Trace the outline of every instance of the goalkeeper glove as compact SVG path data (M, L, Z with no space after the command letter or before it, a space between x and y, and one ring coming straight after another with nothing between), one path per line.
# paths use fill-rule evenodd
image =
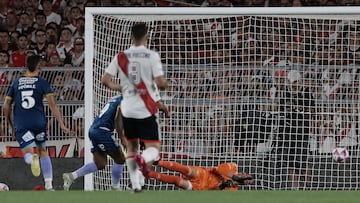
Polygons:
M227 189L225 188L229 188L233 186L233 182L231 180L227 180L227 181L223 183L220 185L219 184L219 189L222 190Z
M253 179L251 175L246 173L244 173L237 175L233 175L232 178L232 180L236 181L239 185L244 185L251 184Z

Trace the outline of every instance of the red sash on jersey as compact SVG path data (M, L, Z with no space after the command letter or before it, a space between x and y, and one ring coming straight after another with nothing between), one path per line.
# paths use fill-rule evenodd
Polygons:
M146 86L142 79L141 81L137 86L136 84L136 89L141 91L140 96L149 112L153 115L158 111L157 105L156 103L150 95L148 90L146 87ZM127 68L129 61L125 53L124 52L120 52L118 55L118 64L125 76L128 77L128 70Z

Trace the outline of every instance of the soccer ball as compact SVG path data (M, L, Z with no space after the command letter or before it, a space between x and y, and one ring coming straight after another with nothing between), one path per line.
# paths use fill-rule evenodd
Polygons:
M349 156L349 153L346 148L336 148L332 151L333 159L334 161L340 163L340 162L344 162Z
M4 183L0 183L0 192L3 191L9 191L9 189L8 185L7 185Z

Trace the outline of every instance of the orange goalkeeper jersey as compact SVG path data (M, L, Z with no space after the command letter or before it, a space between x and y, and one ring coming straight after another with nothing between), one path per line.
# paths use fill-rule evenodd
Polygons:
M193 166L194 170L195 168L196 173L195 177L191 178L187 178L192 184L192 189L195 190L219 190L220 185L228 180L231 180L230 176L238 174L237 173L237 165L234 163L224 163L215 168L204 168L196 166ZM238 190L237 185L235 185L230 188L227 188L227 190Z

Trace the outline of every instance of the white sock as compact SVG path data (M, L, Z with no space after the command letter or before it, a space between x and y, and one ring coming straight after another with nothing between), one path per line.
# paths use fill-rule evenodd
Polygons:
M72 172L71 174L72 174L74 180L78 178L78 176L76 172Z
M31 164L33 155L31 154L33 153L27 153L24 155L24 159L27 164Z
M128 153L128 157L126 159L126 164L129 174L130 180L132 185L132 189L141 189L141 187L139 181L138 172L137 174L138 167L134 158L131 153Z
M139 184L142 186L146 185L145 184L145 178L142 173L142 172L139 171L141 170L137 170L139 180Z
M46 179L44 180L45 182L45 188L46 190L53 189L52 183L52 179Z
M116 184L112 184L112 188L115 189L120 189L120 183Z
M143 160L144 158L145 163L147 163L151 161L153 161L158 158L159 154L159 150L157 148L153 147L148 147L150 148L145 149L142 154Z

